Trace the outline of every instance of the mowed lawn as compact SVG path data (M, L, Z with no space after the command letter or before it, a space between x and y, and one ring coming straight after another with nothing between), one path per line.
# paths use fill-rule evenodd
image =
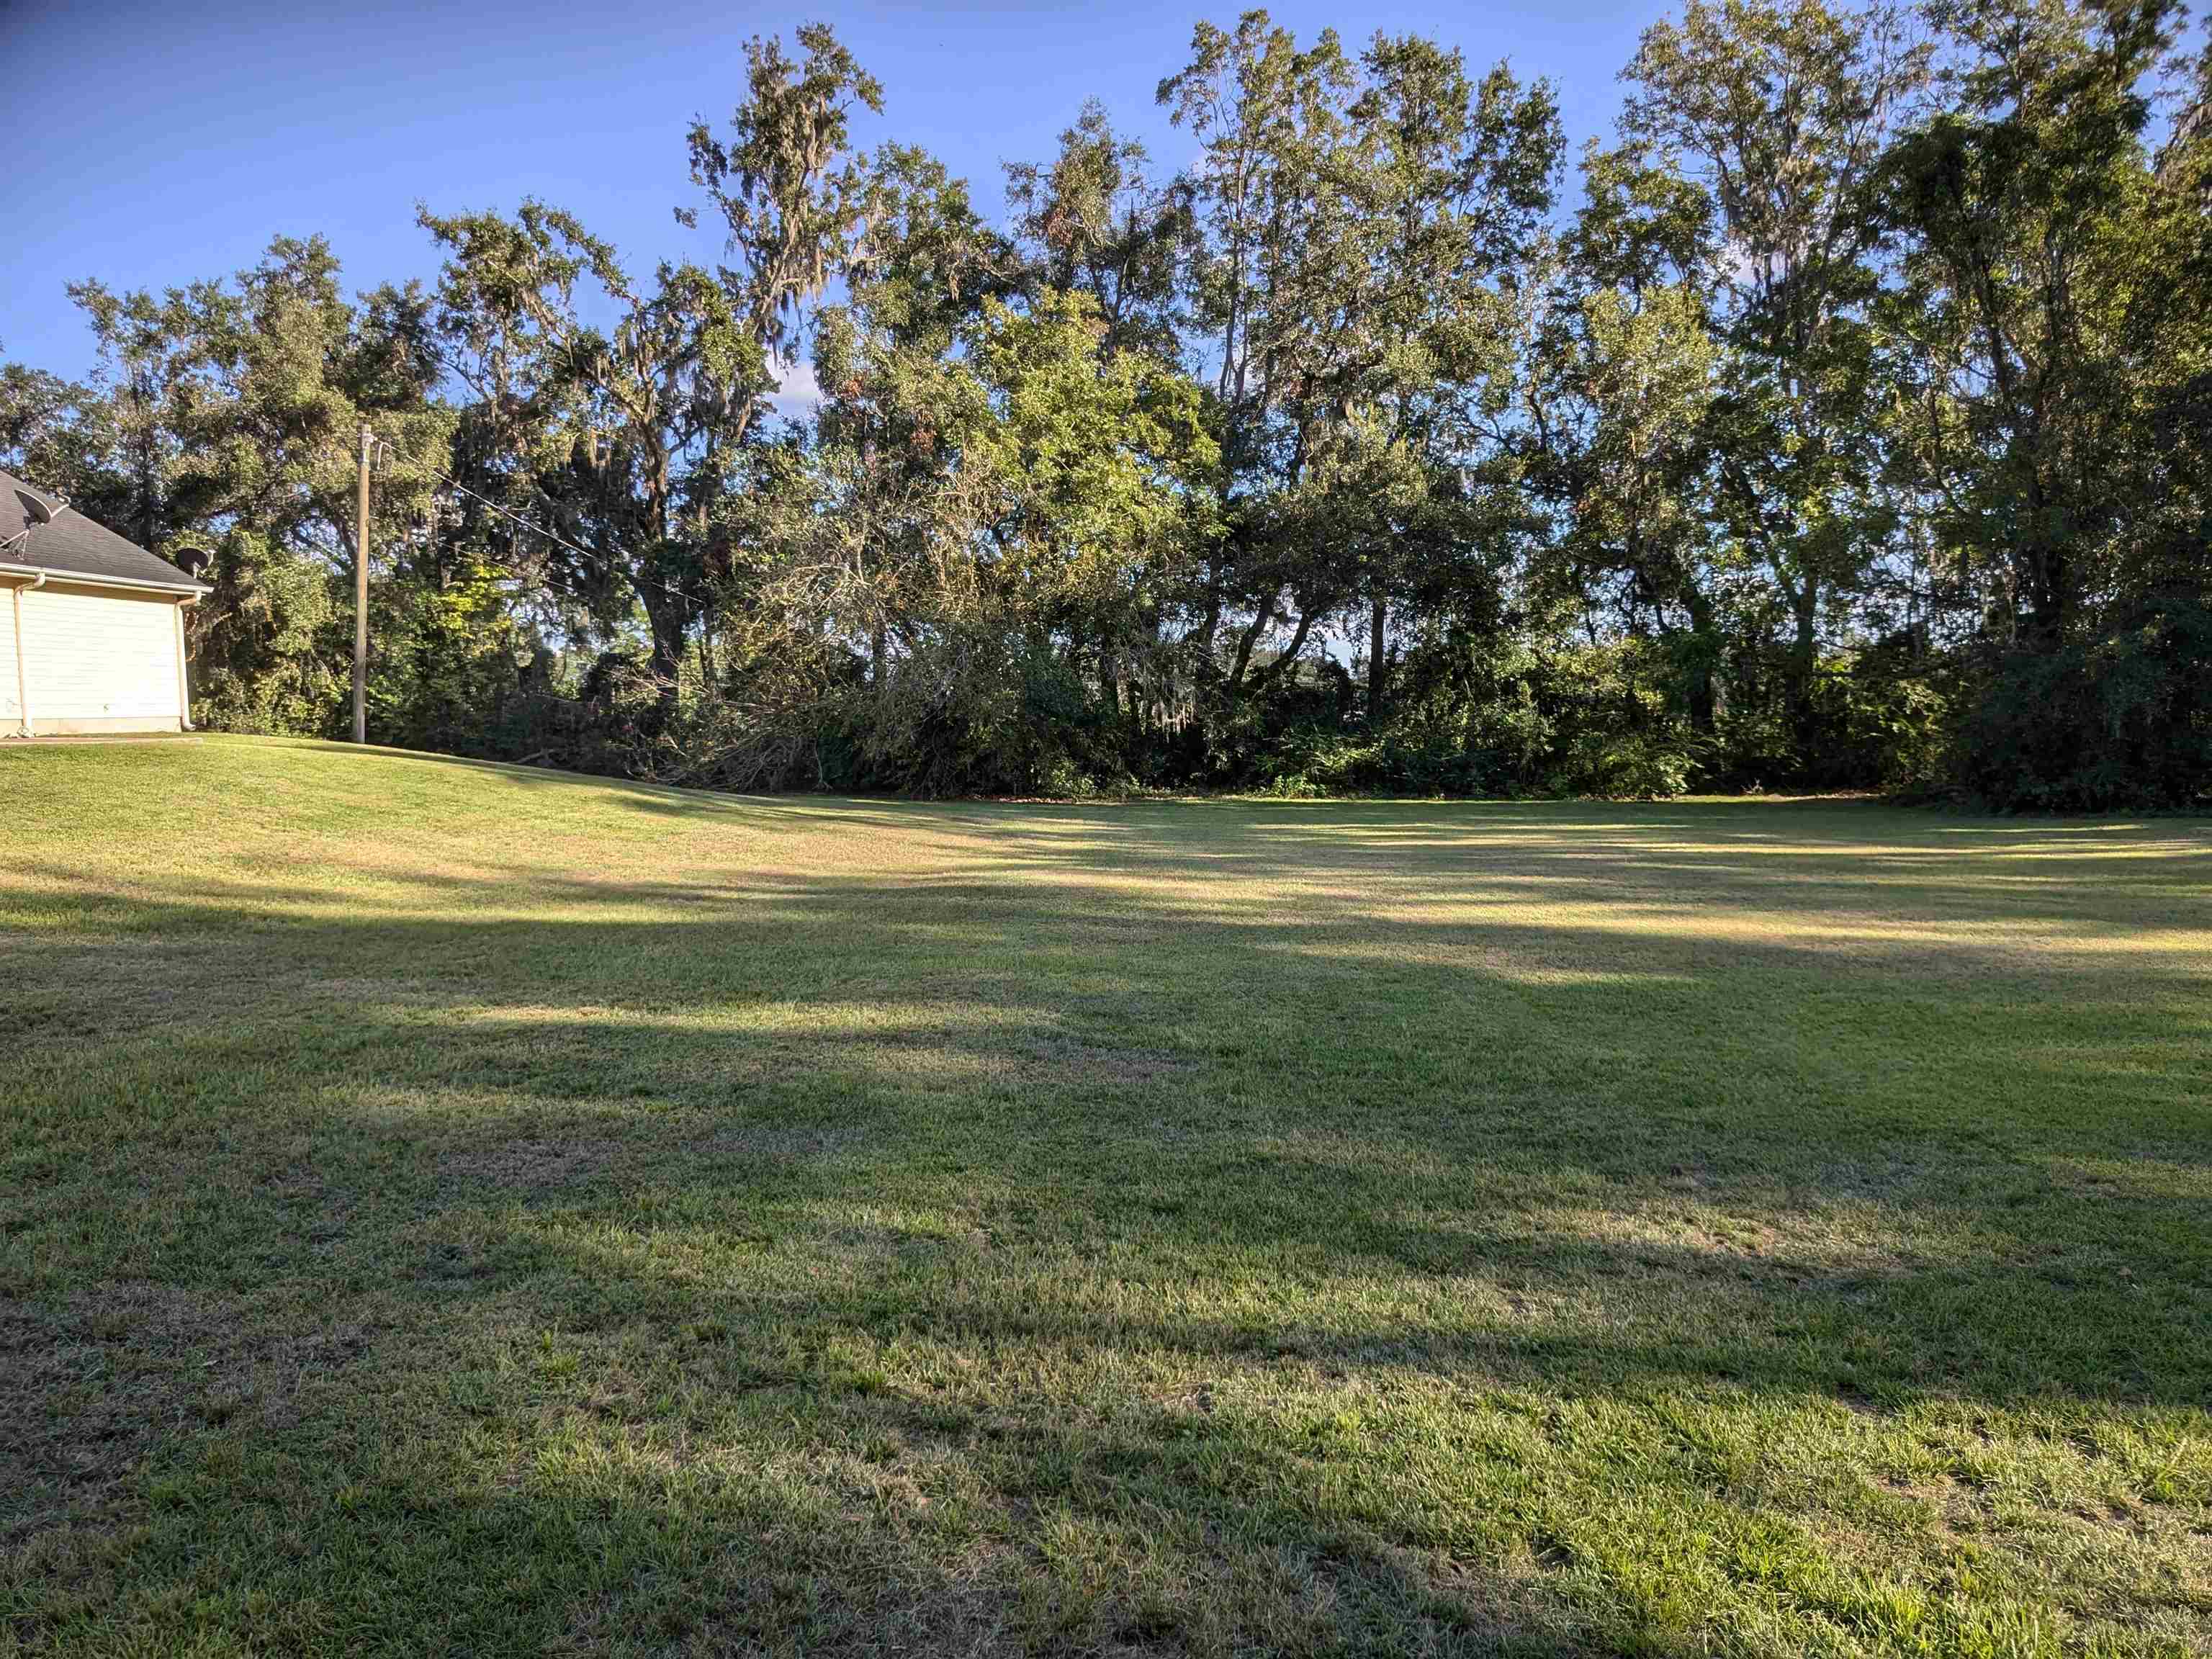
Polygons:
M384 752L218 738L0 753L0 1650L83 1654L1312 1653L2177 1654L2212 1650L2212 832L2203 822L1997 821L1838 803L916 805L693 795Z

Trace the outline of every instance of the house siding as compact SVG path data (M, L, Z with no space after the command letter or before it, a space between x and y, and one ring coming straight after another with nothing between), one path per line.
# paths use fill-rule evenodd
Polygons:
M33 728L40 734L90 732L174 731L182 727L175 601L166 598L109 593L52 584L21 592L23 642ZM0 716L20 731L23 714L14 703L15 675L9 662ZM5 649L12 655L12 630Z

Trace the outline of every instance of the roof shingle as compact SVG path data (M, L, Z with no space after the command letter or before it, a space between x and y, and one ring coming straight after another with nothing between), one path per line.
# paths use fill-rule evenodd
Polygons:
M62 507L58 499L0 471L0 563L49 571L58 576L76 575L100 581L182 591L205 591L173 564L75 511ZM17 492L38 498L55 514L51 522L41 525L30 516ZM28 537L16 540L27 528Z

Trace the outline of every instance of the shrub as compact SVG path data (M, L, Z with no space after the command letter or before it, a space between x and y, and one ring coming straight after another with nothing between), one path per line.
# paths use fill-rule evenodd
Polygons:
M2007 810L2107 810L2184 807L2199 802L2212 790L2212 613L2191 598L2146 611L2100 640L2043 653L2013 652L1996 660L1983 681L1962 722L1954 752L1957 776L1965 787L1992 805Z
M1580 734L1568 746L1548 778L1551 793L1639 799L1668 798L1686 793L1697 762L1683 736L1673 732L1609 732L1593 731Z

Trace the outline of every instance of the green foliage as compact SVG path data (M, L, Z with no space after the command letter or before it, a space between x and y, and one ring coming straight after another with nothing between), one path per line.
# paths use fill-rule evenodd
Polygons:
M1665 651L1644 642L1571 648L1554 654L1487 648L1482 641L1462 635L1433 647L1408 665L1404 692L1388 721L1351 733L1332 723L1293 724L1272 744L1257 770L1267 788L1297 799L1314 794L1593 795L1650 799L1682 794L1700 777L1711 744L1698 742L1684 720L1669 714Z
M213 592L188 612L197 722L214 729L269 734L324 735L333 725L343 681L335 665L334 638L338 619L329 574L310 557L243 531L234 531L218 544L206 578Z
M369 685L370 725L382 740L404 746L491 758L516 759L541 753L555 739L556 689L521 629L507 616L495 573L481 568L458 574L441 587L421 582L387 585L371 628L380 647Z
M1997 659L1978 685L1960 732L1958 769L1967 787L1993 805L2016 811L2100 811L2201 806L2212 778L2212 609L2186 599L2167 609L2142 616L2111 635L2050 653L2012 652Z
M216 589L191 632L204 721L262 732L343 729L359 429L377 433L370 734L390 742L724 787L1023 793L1189 785L1359 793L1672 795L1690 788L1880 789L2045 807L2192 801L2211 785L2195 684L2212 580L2212 56L2179 63L2171 1L1936 0L1912 19L1881 0L1692 0L1644 34L1613 142L1588 148L1570 221L1555 90L1419 36L1299 36L1261 11L1197 28L1158 100L1196 147L1188 170L1165 177L1100 104L1085 105L1046 158L1010 165L1002 219L927 151L876 135L884 91L826 27L750 41L730 120L693 126L685 149L709 246L644 272L555 204L422 216L438 276L349 297L326 243L279 236L248 270L160 294L74 286L102 354L90 385L0 365L0 460L155 549L219 548ZM2153 92L2181 94L2155 147Z
M1687 793L1696 763L1683 738L1676 734L1629 730L1581 732L1569 743L1551 777L1558 793L1632 799L1663 799Z

